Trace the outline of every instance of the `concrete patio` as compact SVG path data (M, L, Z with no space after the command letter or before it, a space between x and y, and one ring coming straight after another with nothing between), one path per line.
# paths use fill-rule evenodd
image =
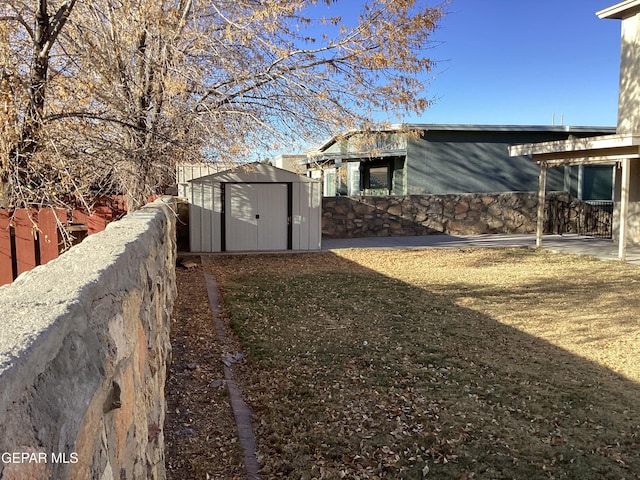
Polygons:
M332 239L322 238L322 250L331 250L349 248L373 248L382 249L386 248L405 249L438 248L458 248L481 247L489 248L502 247L513 247L536 248L536 234L489 234L465 236L437 235L402 237L373 237L342 239ZM618 246L610 239L597 238L574 235L544 235L542 244L542 248L555 252L572 253L592 256L602 260L618 261ZM626 262L640 266L640 246L628 245Z

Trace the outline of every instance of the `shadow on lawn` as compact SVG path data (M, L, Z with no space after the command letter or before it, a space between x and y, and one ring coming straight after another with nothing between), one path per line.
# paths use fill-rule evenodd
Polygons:
M589 275L575 277L544 279L537 281L529 281L521 285L512 285L507 288L490 285L470 285L466 283L451 287L432 289L432 293L446 296L450 301L480 306L488 305L508 311L512 315L516 314L522 318L514 324L526 327L529 333L547 331L551 334L564 335L577 334L584 341L594 342L608 340L622 339L639 336L640 298L633 293L640 278L640 268L613 264L615 268L629 269L630 276L620 277L616 279L603 279L595 272ZM633 379L640 378L640 371L636 368L634 372L625 372ZM621 352L625 358L633 355L633 351ZM562 327L561 331L557 331L559 323ZM598 266L607 265L599 262Z
M331 253L292 256L214 256L206 269L217 276L223 293L225 311L249 354L250 364L242 378L255 412L264 475L291 478L424 478L607 478L638 478L640 470L640 386L602 366L579 357L544 340L497 321L484 313L455 304L460 295L503 299L514 291L470 289L468 285L448 285L448 291L431 291L389 277ZM572 286L541 283L528 285L529 291L552 294L559 287L570 293Z

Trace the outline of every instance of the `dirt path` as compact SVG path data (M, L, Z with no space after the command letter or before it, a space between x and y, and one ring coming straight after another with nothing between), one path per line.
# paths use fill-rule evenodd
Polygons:
M171 338L173 349L173 358L166 387L167 413L165 425L167 480L214 479L237 480L246 478L234 417L226 387L221 352L237 352L238 348L230 334L226 335L226 344L222 345L218 337L209 307L203 269L198 267L189 270L177 269L178 296L173 315Z

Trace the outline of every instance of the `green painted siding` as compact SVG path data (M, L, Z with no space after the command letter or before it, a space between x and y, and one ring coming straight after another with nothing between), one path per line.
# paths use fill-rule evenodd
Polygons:
M341 166L335 176L335 192L328 188L324 194L353 195L406 195L476 193L528 192L538 191L539 166L528 157L509 157L508 147L513 145L552 141L564 141L571 137L589 137L606 134L606 129L547 127L479 126L424 126L425 130L419 139L399 133L383 133L369 138L359 134L338 140L323 151L329 164L338 161ZM605 171L592 171L585 167L583 176L578 167L561 167L548 169L546 191L565 191L577 197L580 180L585 181L582 192L584 200L606 198L611 182ZM379 177L386 167L389 179L381 182Z
M392 195L402 195L406 194L407 185L406 184L406 179L405 158L394 158L393 162L392 185Z
M406 175L407 181L406 194L482 193L516 191L537 191L539 167L527 157L510 157L508 151L510 145L545 141L566 139L568 135L551 132L511 132L427 131L421 140L410 141L407 147ZM564 171L560 168L548 170L547 179L547 191L564 190Z

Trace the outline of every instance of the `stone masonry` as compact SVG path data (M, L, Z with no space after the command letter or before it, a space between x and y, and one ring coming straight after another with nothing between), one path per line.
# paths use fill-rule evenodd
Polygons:
M165 479L163 426L165 413L164 386L170 350L169 327L175 292L175 220L173 199L166 197L108 226L105 231L90 237L53 261L23 274L12 284L0 287L0 308L3 326L0 336L0 479L5 480Z
M344 238L378 236L407 236L437 234L468 235L498 233L535 233L537 214L537 193L512 192L511 193L398 196L328 197L323 198L322 234L330 238ZM546 233L576 233L590 206L562 192L551 192L546 196Z

